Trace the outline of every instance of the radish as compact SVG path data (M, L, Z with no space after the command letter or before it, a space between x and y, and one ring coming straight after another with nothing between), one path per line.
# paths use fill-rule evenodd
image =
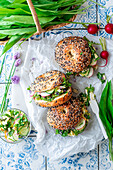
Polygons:
M91 63L90 66L94 66L93 67L97 65L97 60L94 59L96 58L94 58Z
M16 124L20 124L19 123L20 118L18 118L14 121L14 125Z
M87 30L89 34L93 34L97 33L99 29L98 25L102 24L100 23L91 23L93 24L89 24L88 27L86 24L82 24L86 29L87 27Z
M110 21L110 20L112 16L111 14L111 16L107 15L107 25L105 27L105 31L110 34L113 34L113 24L108 22Z
M108 23L105 27L105 31L110 34L113 34L113 24L112 23Z
M35 93L34 91L30 96L31 97L33 97Z
M94 34L98 32L98 26L94 24L89 24L87 28L88 33L90 34Z
M108 58L109 54L107 50L106 49L106 42L104 37L102 40L102 36L99 40L102 47L102 51L103 50L100 54L101 58L105 59L106 61L105 65L101 66L98 67L105 67L106 66L108 62Z

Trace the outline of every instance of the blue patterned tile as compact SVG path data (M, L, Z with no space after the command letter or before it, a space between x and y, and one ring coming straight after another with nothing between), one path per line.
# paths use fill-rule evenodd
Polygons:
M113 1L111 0L98 0L98 4L99 3L106 8L103 8L99 6L98 7L98 22L99 22L103 23L101 25L102 28L104 28L106 24L106 17L107 15L111 16L113 13ZM113 20L113 16L111 20L110 22L112 22Z
M109 156L109 145L108 147L109 143L108 140L104 140L99 146L100 147L99 152L99 170L113 170L113 162L110 161Z
M86 14L81 14L77 15L76 20L75 18L75 22L80 22L87 23L85 22L91 23L96 22L96 5L90 1L88 0L87 2L82 5L80 9L87 7L88 5L92 5L92 6L82 12L86 12ZM69 25L62 27L59 29L63 29L76 28L82 28L84 27L80 24L69 24ZM95 1L97 0L93 0Z
M54 162L51 162L48 158L47 163L47 169L50 170L98 170L98 153L97 148L87 153L79 153L75 155L65 158L62 159L58 161Z
M35 145L34 143L34 139L32 138L28 138L20 143L12 145L5 142L0 139L0 170L20 170L18 169L25 170L44 170L45 168L45 157L39 154L38 150L37 150Z
M45 33L46 34L44 35L49 37L51 35L57 35L55 36L62 34L64 35L68 33L69 35L70 33L70 36L76 35L79 36L83 36L88 35L88 34L87 30L52 30L54 31L49 31Z
M39 35L35 35L30 38L32 40L38 40L42 39L43 35L43 33Z
M101 29L98 33L98 35L104 37L108 39L113 39L113 35L111 34L105 33L107 32L103 29Z

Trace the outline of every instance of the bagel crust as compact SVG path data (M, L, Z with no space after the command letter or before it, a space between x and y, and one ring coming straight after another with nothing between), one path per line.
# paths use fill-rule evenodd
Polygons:
M59 71L55 70L51 71L45 73L41 75L35 79L34 84L33 82L30 88L31 91L40 92L50 90L60 85L64 81L63 78L66 78L65 74Z
M89 65L90 65L91 59L91 52L89 47L88 42L81 37L74 36L72 37L68 37L61 40L57 45L55 49L55 59L58 64L65 70L69 72L74 72L78 73L82 71Z
M51 102L42 100L39 100L35 99L35 103L40 106L43 107L54 107L62 104L66 102L71 98L72 94L72 89L70 86L67 92L67 93L62 94L61 96L57 97L53 100Z
M83 113L82 109L80 105L80 102L76 99L75 99L72 97L69 101L62 105L57 107L51 108L48 110L47 115L47 120L50 126L51 126L56 129L62 130L75 129L75 128L77 124L81 119Z

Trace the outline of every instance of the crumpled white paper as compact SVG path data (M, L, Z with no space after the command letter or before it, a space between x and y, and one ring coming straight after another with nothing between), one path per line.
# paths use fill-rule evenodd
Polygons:
M23 64L20 69L17 73L20 77L20 85L13 85L12 95L12 99L13 107L19 108L26 112L29 116L35 128L38 132L37 138L35 142L38 146L38 150L44 155L49 156L51 160L57 160L61 158L66 157L79 152L87 152L95 148L100 141L102 140L103 136L97 120L95 114L94 115L89 107L89 109L91 116L89 123L84 132L74 137L64 137L55 134L55 130L50 127L47 122L46 118L47 108L42 108L35 105L34 101L30 102L31 101L29 92L26 87L29 87L36 77L50 70L59 70L64 72L55 61L55 45L63 38L71 35L61 34L59 35L52 35L48 37L44 38L39 41L32 40L23 43L21 51L23 60ZM110 54L108 64L107 66L103 68L101 67L97 70L91 78L77 77L75 83L71 77L72 86L77 89L81 92L84 92L84 88L92 84L95 88L95 93L98 101L100 100L101 94L105 84L103 84L98 80L96 75L98 71L106 74L107 80L113 79L113 40L107 40L107 48ZM88 39L99 43L99 37L93 36L87 36ZM99 60L99 65L104 65L105 61ZM98 46L98 55L101 50L101 46ZM15 53L15 47L14 50Z

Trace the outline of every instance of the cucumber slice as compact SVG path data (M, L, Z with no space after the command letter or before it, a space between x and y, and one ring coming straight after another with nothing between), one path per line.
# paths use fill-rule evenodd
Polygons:
M50 96L51 94L46 92L43 92L39 93L42 97Z
M65 89L67 87L64 85L60 86L59 85L58 89Z
M13 138L15 141L19 140L19 135L16 133L13 134Z
M94 71L92 67L90 67L90 69L89 73L86 77L90 78L94 73Z
M89 74L90 70L89 68L88 68L84 70L80 73L79 74L80 76L85 77Z
M77 125L75 129L80 133L85 129L86 125L86 119L85 118L81 118L81 120L78 125Z
M23 127L19 130L19 134L22 136L27 136L27 135L29 132L29 127L23 126L25 127Z
M46 93L51 94L54 92L54 89L46 91Z
M95 52L94 57L95 55L95 59L99 58L99 57Z

